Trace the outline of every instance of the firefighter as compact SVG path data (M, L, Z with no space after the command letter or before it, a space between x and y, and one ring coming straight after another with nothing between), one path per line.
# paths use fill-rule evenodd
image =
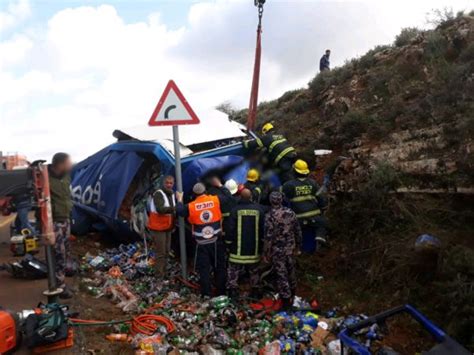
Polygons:
M196 183L193 188L195 199L186 205L183 204L183 194L178 192L177 195L177 214L187 218L192 227L192 234L196 242L195 259L195 268L199 272L200 281L201 295L207 297L211 297L211 281L210 276L212 269L214 272L215 282L218 296L225 294L226 269L225 266L225 250L224 243L222 239L222 218L220 197L208 194L207 195L205 185L201 183ZM226 189L220 184L221 189Z
M228 230L226 233L226 242L228 246L229 254L229 261L227 275L227 285L229 296L235 300L238 298L239 290L239 276L246 272L249 274L252 291L252 297L259 298L259 274L257 268L259 262L262 247L264 228L264 219L265 211L263 207L251 201L252 195L250 189L243 189L240 195L240 200L237 205L231 212L229 219Z
M266 263L271 262L275 272L277 290L283 302L283 310L290 308L296 291L295 256L300 255L301 235L301 229L295 214L291 209L282 206L283 196L281 192L273 191L269 197L271 208L265 217L265 229L264 240L263 261Z
M175 227L175 220L176 202L173 190L175 180L173 176L166 176L163 180L160 188L154 192L149 203L148 228L154 243L156 256L155 269L155 275L161 279L165 276L168 256L171 249L171 239L172 233Z
M317 242L325 242L327 233L327 223L321 212L326 206L326 201L322 196L318 196L319 187L316 181L308 176L310 171L306 162L300 159L295 162L293 166L296 176L296 178L287 182L283 185L282 190L289 204L291 209L295 212L303 232L303 240L302 247L304 252L310 253L314 253L317 247Z
M261 203L263 192L263 187L259 180L260 180L260 175L257 169L250 169L247 173L247 180L244 185L245 187L246 188L250 190L252 195L252 201L255 203Z
M267 157L272 168L276 169L282 182L289 181L292 177L292 173L291 171L293 162L296 160L297 154L295 149L288 142L284 136L275 133L273 123L266 123L262 128L262 136L252 140L248 140L244 142L244 148L250 151L256 151L254 150L265 148Z
M65 299L73 297L72 291L66 286L65 279L65 272L67 261L70 257L70 247L69 243L70 231L70 217L72 210L72 204L70 188L70 173L72 169L72 163L69 155L61 152L55 154L52 159L52 163L48 167L49 182L51 198L51 203L55 241L55 272L57 287L62 288L63 292L58 297Z

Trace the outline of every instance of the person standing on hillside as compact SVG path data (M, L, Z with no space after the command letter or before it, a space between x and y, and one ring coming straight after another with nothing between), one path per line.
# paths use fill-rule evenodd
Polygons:
M152 237L156 253L155 274L159 279L163 279L166 273L166 269L168 257L171 247L171 236L175 226L175 221L176 205L175 196L173 190L175 180L173 176L167 176L163 179L160 190L158 189L154 192L149 204L148 228Z
M320 70L320 72L327 71L325 70L329 71L330 69L330 62L329 60L331 52L328 48L325 52L325 54L321 57L319 66Z
M48 167L51 202L55 240L55 257L56 277L57 287L64 289L59 297L64 299L73 297L71 290L66 286L65 279L65 270L70 250L69 244L70 230L70 217L72 209L72 202L70 190L70 181L71 183L70 173L72 169L72 163L69 155L65 153L55 153L52 159L52 163Z
M297 283L295 265L295 256L300 255L301 240L302 238L301 229L295 214L292 210L282 205L283 199L283 193L274 190L270 195L271 210L265 215L265 223L263 259L265 263L271 262L274 268L276 277L276 286L280 297L283 303L283 310L288 310L292 304L292 299L295 295Z

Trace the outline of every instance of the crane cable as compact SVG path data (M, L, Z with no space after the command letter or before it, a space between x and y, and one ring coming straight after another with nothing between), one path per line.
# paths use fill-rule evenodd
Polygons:
M254 0L254 3L258 10L258 17L257 36L253 77L251 91L248 114L247 127L248 131L253 131L255 127L256 119L259 85L260 72L261 54L261 38L262 28L263 6L266 0Z

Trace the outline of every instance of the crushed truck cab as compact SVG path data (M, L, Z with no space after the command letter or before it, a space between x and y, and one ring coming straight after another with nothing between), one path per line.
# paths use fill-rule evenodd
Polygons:
M175 165L171 127L151 128L143 126L125 130L116 130L113 135L119 140L75 165L71 181L71 191L74 204L73 213L73 233L81 235L93 230L100 231L113 231L114 235L126 240L136 237L141 233L137 213L143 212L143 205L147 196L153 189L158 177L166 175L174 175ZM231 173L233 169L246 169L243 154L242 140L246 138L245 127L228 119L227 114L213 112L215 119L201 119L202 124L198 126L184 126L180 128L180 142L183 177L183 189L185 194L190 192L194 183L207 174L216 171L220 175Z

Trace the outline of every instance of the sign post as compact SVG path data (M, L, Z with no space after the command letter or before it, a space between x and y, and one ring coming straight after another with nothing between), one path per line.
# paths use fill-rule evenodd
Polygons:
M180 149L179 134L179 125L196 124L200 123L198 118L181 92L174 82L170 80L167 85L149 121L149 126L172 126L174 147L176 187L178 192L183 192L182 177ZM179 217L178 221L182 275L184 279L187 279L187 262L185 232L185 223L183 217Z
M179 130L177 125L172 127L173 131L174 152L175 158L175 173L176 179L177 191L183 193L182 179L181 162L180 151L179 134ZM187 280L187 257L185 235L185 227L184 218L180 216L178 219L179 236L181 261L182 273L183 278Z

